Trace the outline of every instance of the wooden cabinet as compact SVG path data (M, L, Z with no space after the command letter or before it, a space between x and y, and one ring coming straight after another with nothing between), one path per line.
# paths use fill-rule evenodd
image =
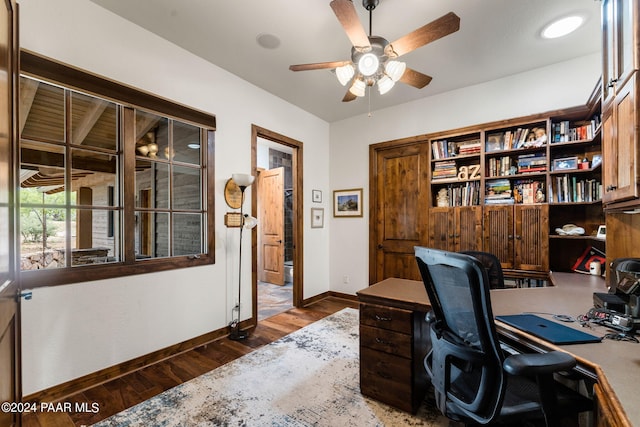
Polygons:
M634 0L604 0L602 7L603 43L603 81L602 100L605 110L623 86L631 79L632 75L638 68L638 54L640 41L638 23L638 3Z
M549 268L548 259L548 204L535 204L533 205L499 205L485 206L483 227L484 231L484 251L493 253L500 259L503 269L508 269L532 272L538 271L547 273Z
M430 209L430 220L429 247L456 252L471 250L478 251L482 250L482 206L465 206L453 208L439 207Z
M637 83L638 73L635 73L630 81L618 91L610 108L603 113L603 184L604 188L603 203L607 205L622 202L628 205L640 203L638 199L640 194L638 188L640 181L638 168L639 164L638 153L638 127L639 123L638 116L639 111L637 105L638 98L637 93L638 88Z
M428 329L424 320L424 313L393 306L390 300L388 305L361 303L360 308L360 386L362 394L408 412L415 413L423 400L429 383L423 363L428 347Z

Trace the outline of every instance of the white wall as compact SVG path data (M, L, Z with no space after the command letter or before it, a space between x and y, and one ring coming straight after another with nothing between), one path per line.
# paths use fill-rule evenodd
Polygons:
M372 116L363 115L331 124L331 146L330 181L331 189L364 188L364 218L330 218L330 286L332 290L352 294L368 285L369 190L368 179L369 145L376 143L538 113L585 104L601 73L601 56L596 54L565 62L427 98L395 107L373 112Z
M233 172L249 172L251 123L303 142L305 210L311 203L311 188L329 191L329 124L151 34L86 0L21 0L20 5L20 27L22 48L216 115L218 127L216 134L216 160L215 265L114 279L35 289L33 299L22 304L23 372L23 388L26 395L131 359L225 326L230 320L236 294L238 229L227 230L223 223L224 213L228 210L223 197L224 184ZM309 229L309 215L305 215L304 252L305 256L304 299L329 290L328 229ZM246 234L243 280L242 319L249 317L251 309L249 247L250 232Z

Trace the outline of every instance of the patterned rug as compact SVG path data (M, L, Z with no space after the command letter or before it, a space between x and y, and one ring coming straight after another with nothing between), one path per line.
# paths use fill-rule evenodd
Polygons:
M425 402L415 416L362 396L359 389L359 355L358 310L346 308L257 350L98 423L94 427L123 427L248 426L447 426L448 422L433 408Z

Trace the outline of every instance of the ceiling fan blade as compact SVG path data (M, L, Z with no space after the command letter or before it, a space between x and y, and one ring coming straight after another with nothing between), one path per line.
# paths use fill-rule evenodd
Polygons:
M391 57L397 57L403 55L429 43L455 32L459 30L460 26L460 19L454 12L449 13L421 27L391 43L385 49L385 53Z
M366 32L359 19L353 3L351 0L332 0L330 5L352 44L356 49L365 48L370 48L370 43Z
M339 67L351 63L351 61L336 61L334 62L328 62L314 63L304 64L292 65L288 68L292 71L303 71L321 69L330 69Z
M354 100L358 97L349 90L348 89L345 95L342 100L342 102L349 102Z
M430 83L432 79L432 77L419 72L409 68L407 68L402 76L399 81L400 81L406 84L420 89L424 87Z

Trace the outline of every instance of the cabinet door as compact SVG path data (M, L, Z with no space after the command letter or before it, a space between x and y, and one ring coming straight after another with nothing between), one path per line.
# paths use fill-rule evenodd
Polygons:
M455 251L482 251L482 206L469 206L456 208L456 223L454 233L455 243Z
M454 230L455 226L454 219L454 208L444 207L438 207L430 209L429 232L429 247L442 250L455 251L454 244Z
M549 252L548 239L549 230L548 221L548 213L549 207L546 203L537 205L519 205L514 207L515 223L515 268L520 270L537 271L548 271L548 250Z
M602 7L603 49L603 74L602 79L603 83L602 94L602 101L603 105L607 104L612 100L615 93L615 82L617 78L617 67L615 63L617 56L615 53L616 45L615 28L616 30L615 19L615 4L618 0L604 0Z
M514 237L513 206L509 205L501 205L497 206L484 206L484 250L497 256L501 263L503 269L510 269L514 268Z
M604 189L603 202L609 203L638 198L638 158L637 142L638 136L638 111L636 107L637 96L636 91L636 85L637 73L633 79L626 84L615 98L612 112L603 123L603 185Z

